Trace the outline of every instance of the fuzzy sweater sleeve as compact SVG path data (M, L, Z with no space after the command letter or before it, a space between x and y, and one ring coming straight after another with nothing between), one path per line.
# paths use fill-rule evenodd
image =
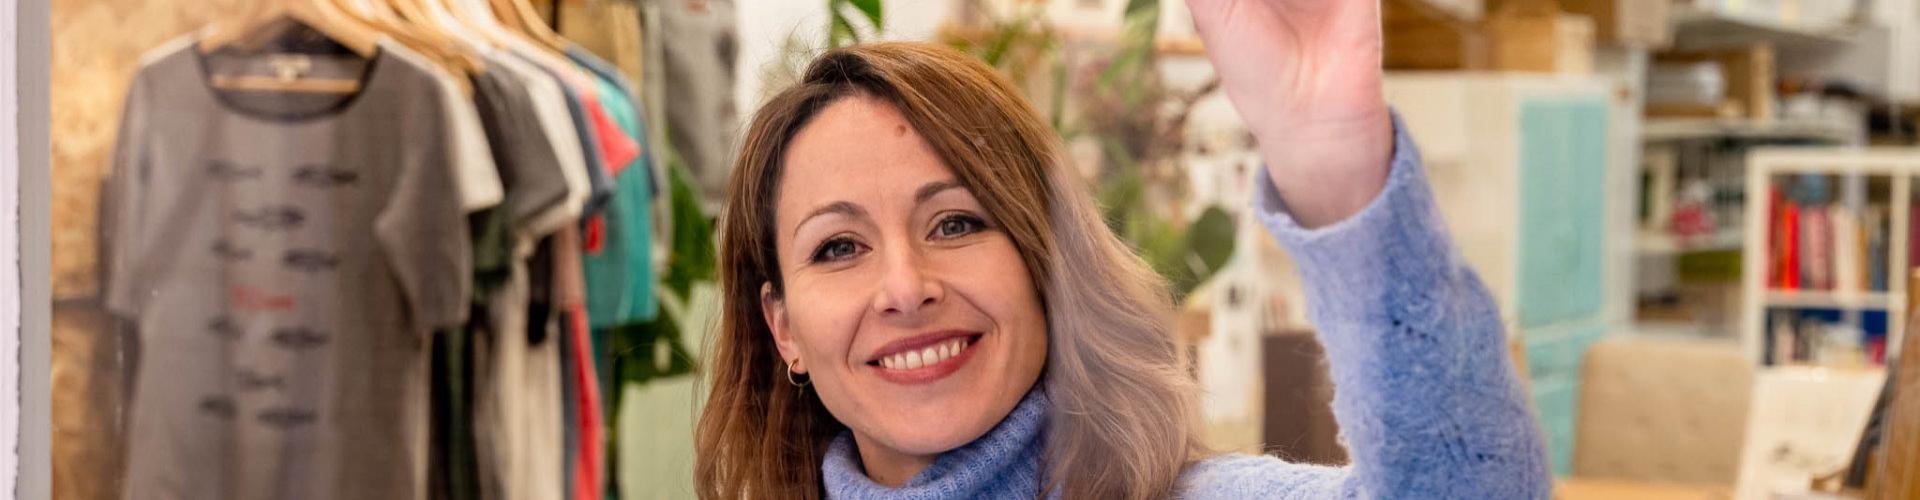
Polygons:
M1357 214L1328 227L1306 229L1294 221L1263 169L1257 182L1254 213L1297 262L1304 282L1310 315L1326 353L1334 387L1333 409L1352 463L1344 467L1292 464L1273 457L1236 455L1213 458L1192 465L1181 480L1187 498L1455 498L1528 499L1549 497L1551 481L1540 431L1507 352L1500 315L1491 294L1454 249L1436 207L1415 147L1396 115L1394 151L1388 181L1379 196Z

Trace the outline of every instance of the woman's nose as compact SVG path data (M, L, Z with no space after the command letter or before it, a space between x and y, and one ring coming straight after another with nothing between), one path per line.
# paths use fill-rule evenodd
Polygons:
M917 314L924 308L937 303L943 298L944 288L938 279L932 276L919 252L903 249L891 251L885 260L886 267L879 290L875 297L874 310L884 315L898 315L909 316Z

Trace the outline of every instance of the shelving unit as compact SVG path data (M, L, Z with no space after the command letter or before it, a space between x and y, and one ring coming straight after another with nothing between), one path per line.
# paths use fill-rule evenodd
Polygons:
M1853 143L1865 134L1859 126L1808 120L1695 119L1664 118L1646 120L1641 137L1650 142L1727 138L1754 139L1817 139L1840 143Z
M1794 314L1815 311L1836 313L1841 323L1863 330L1866 315L1883 315L1888 360L1896 357L1905 332L1908 309L1906 278L1920 263L1908 259L1912 236L1909 218L1914 206L1913 183L1920 175L1920 149L1902 148L1798 147L1790 148L1760 148L1749 153L1747 164L1747 193L1769 193L1785 179L1810 175L1830 175L1843 193L1832 202L1845 209L1860 210L1871 200L1884 200L1888 208L1885 224L1885 291L1873 291L1866 282L1853 289L1827 290L1786 290L1771 286L1774 208L1764 197L1751 199L1745 208L1745 239L1743 257L1741 336L1744 351L1756 366L1765 365L1770 316L1775 312Z
M1735 250L1739 250L1744 243L1744 236L1740 230L1732 229L1693 237L1676 237L1672 235L1654 232L1643 232L1636 237L1636 249L1640 254L1647 255Z
M1847 310L1872 310L1891 311L1904 305L1904 293L1866 292L1793 291L1769 289L1764 296L1764 303L1769 306Z
M1740 324L1742 253L1747 237L1743 219L1748 204L1765 197L1746 188L1748 153L1760 147L1854 147L1865 143L1865 131L1860 125L1821 119L1765 119L1658 118L1646 120L1639 137L1643 150L1636 237L1632 250L1636 267L1633 316L1638 330L1655 329L1648 321L1669 321L1690 326L1661 330L1694 332L1703 337L1733 338L1739 334ZM1702 201L1704 192L1703 218L1690 219L1688 231L1675 230L1681 219L1674 216Z
M1844 29L1807 27L1787 24L1774 19L1723 12L1710 8L1704 8L1696 4L1677 3L1670 19L1676 29L1675 47L1685 49L1714 48L1758 42L1770 43L1783 48L1830 48L1846 43L1848 31Z

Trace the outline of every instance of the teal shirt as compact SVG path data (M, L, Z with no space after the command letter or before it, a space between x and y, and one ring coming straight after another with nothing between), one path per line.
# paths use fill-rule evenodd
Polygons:
M587 308L590 327L596 330L652 320L657 313L656 278L651 261L653 221L649 156L643 152L651 145L646 144L632 100L618 85L600 75L596 79L600 99L606 112L625 134L640 143L643 153L620 169L614 180L615 189L606 211L602 247L599 252L590 252L583 258L587 289Z

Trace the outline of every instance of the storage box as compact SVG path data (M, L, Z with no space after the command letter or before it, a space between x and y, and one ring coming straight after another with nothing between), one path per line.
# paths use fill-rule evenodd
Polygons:
M1653 49L1665 48L1672 44L1673 34L1670 22L1671 0L1560 0L1559 4L1564 11L1588 16L1594 20L1598 40L1606 44Z
M1420 0L1388 0L1382 3L1384 66L1388 69L1413 70L1467 70L1486 69L1490 66L1487 60L1489 50L1485 34L1476 20L1458 15Z
M1726 84L1726 102L1719 106L1704 107L1699 109L1648 105L1647 116L1674 117L1702 117L1743 118L1753 120L1769 120L1775 117L1776 85L1776 64L1774 47L1767 44L1753 44L1743 47L1703 51L1666 53L1658 56L1657 63L1685 63L1712 62L1720 65Z
M1386 68L1392 70L1482 70L1555 73L1583 75L1592 73L1594 29L1592 20L1583 15L1561 13L1551 0L1507 0L1489 3L1493 13L1478 21L1462 19L1420 0L1389 0L1383 3L1383 19Z
M1594 26L1590 18L1578 14L1500 12L1489 18L1486 24L1492 47L1490 59L1492 69L1503 71L1544 72L1583 75L1592 73Z

